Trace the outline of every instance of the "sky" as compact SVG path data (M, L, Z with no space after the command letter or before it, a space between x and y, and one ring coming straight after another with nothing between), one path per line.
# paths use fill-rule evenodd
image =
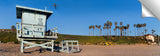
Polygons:
M123 26L124 25L130 24L129 30L131 31L130 35L133 36L135 31L135 28L132 26L135 24L141 24L145 23L147 24L146 29L148 30L147 33L150 34L152 29L156 30L155 34L158 34L160 31L160 27L158 27L160 23L158 19L152 17L146 18L142 18L141 15L141 5L139 1L137 0L1 0L0 3L0 29L10 29L12 25L16 25L17 22L21 22L21 20L16 18L16 5L18 5L35 8L39 9L43 9L44 10L46 6L47 8L47 10L55 12L49 17L49 18L47 21L47 28L50 29L57 27L58 27L58 32L62 34L81 35L89 35L89 28L87 28L91 25L102 25L102 28L104 23L109 20L110 21L113 23L112 29L112 33L114 36L114 33L113 28L115 27L114 22L118 22L118 26L119 24L119 22L123 22ZM55 3L58 5L56 10L52 5ZM95 32L98 32L96 29Z

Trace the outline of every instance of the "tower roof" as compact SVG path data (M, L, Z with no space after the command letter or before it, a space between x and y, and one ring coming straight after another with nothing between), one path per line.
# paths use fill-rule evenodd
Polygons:
M16 17L20 19L22 18L22 11L25 11L33 13L37 13L46 15L47 17L46 19L50 18L49 17L53 12L51 11L44 10L33 8L27 7L16 5Z

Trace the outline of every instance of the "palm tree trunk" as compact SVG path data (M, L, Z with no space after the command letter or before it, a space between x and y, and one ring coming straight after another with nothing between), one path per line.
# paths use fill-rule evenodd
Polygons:
M135 29L135 37L136 35L136 27Z
M120 30L118 28L117 35L118 37L120 33L119 34Z
M90 35L90 29L89 31L89 37Z
M99 37L101 34L101 30L99 28Z
M127 34L129 37L130 32L128 28L127 32L129 33Z
M116 29L115 31L115 37L116 35Z
M104 35L106 35L106 28L105 31Z
M100 29L100 37L102 33L102 29Z
M139 37L139 31L137 27L137 34Z
M122 29L121 31L121 37L122 35Z
M125 30L125 37L126 35L126 28Z
M110 30L110 37L111 35L111 28Z
M146 34L146 26L145 28L145 36Z
M108 35L108 28L107 30L107 37Z
M94 28L93 30L93 37L94 35Z
M129 35L129 30L127 28L127 33L126 33L128 37Z

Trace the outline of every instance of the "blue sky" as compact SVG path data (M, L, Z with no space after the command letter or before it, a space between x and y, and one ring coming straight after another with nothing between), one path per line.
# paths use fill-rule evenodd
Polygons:
M48 11L49 10L55 12L49 17L48 22L48 29L51 29L55 27L59 27L58 32L63 34L82 35L89 35L89 31L88 27L91 25L103 25L108 20L112 22L113 22L112 30L112 34L114 34L113 27L114 29L114 23L115 21L119 22L123 22L123 26L124 25L130 24L130 28L128 28L132 31L131 35L134 35L134 29L133 24L143 23L147 23L147 27L148 31L147 33L151 33L151 30L154 29L156 30L156 34L157 32L158 34L160 27L158 27L160 23L159 23L158 19L154 18L141 18L141 5L139 1L137 0L1 0L0 3L0 28L7 28L7 29L11 28L11 25L16 25L17 22L21 22L21 20L17 19L16 16L16 5L18 5L30 7L41 9L45 9L46 6ZM55 2L58 6L57 9L53 9L55 8L52 6Z

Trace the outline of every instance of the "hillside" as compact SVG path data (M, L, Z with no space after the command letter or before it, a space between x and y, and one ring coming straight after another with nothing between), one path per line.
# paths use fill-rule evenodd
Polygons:
M18 43L18 40L16 38L16 33L6 32L0 32L0 41L4 43L11 42Z
M123 36L125 37L121 36L123 37L117 36L116 37L114 36L115 37L111 36L106 37L108 36L84 36L72 35L68 35L62 34L60 35L59 36L59 37L57 41L66 40L78 40L80 44L91 44L100 45L104 45L105 42L111 42L115 44L134 44L138 43L145 44L145 39L141 36L135 36L137 37L131 36Z
M58 36L59 38L55 41L58 42L62 40L78 40L80 44L84 45L88 44L86 45L104 45L105 42L112 42L114 44L130 44L141 43L145 43L145 41L142 36L136 37L132 36L120 37L116 36L118 37L114 37L108 36L109 37L105 36L87 36L73 35L62 34L58 34ZM16 33L13 33L3 32L1 33L0 34L0 41L2 41L4 43L11 42L18 43L18 42L16 38Z

